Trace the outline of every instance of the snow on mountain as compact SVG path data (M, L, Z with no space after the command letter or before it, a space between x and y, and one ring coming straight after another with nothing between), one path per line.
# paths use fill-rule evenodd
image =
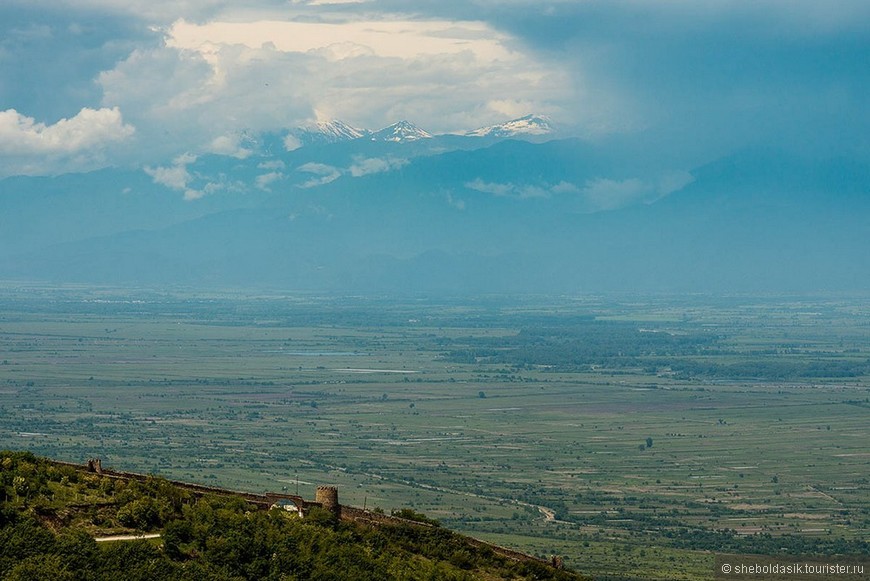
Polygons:
M494 137L501 138L512 137L520 135L545 135L553 132L553 128L549 117L542 115L536 115L533 114L499 124L480 128L468 132L464 135L472 137Z
M337 141L355 139L362 137L368 134L368 130L356 128L339 120L334 120L327 122L317 122L317 128L321 133Z
M313 125L299 128L294 134L304 143L334 143L356 139L370 134L370 131L354 127L340 120L331 120L333 121L317 122Z
M340 120L332 120L313 123L290 132L284 143L288 150L311 144L329 144L349 141L366 137L372 141L404 143L433 138L431 134L407 120L403 120L376 131L354 127ZM540 136L552 134L554 129L548 116L532 114L496 125L481 128L461 134L468 137L506 138L528 136Z
M404 120L369 134L372 141L404 142L432 138L432 135L413 124Z

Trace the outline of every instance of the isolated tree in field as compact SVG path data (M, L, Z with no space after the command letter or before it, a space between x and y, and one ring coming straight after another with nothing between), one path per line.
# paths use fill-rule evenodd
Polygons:
M646 440L646 446L647 448L651 448L653 445L653 440L651 437L647 437Z

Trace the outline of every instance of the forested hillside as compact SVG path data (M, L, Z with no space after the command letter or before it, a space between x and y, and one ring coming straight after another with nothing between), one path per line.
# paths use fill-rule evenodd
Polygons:
M125 481L50 462L26 452L0 451L0 497L0 578L10 580L52 579L56 581L115 579L231 580L252 579L286 580L319 579L351 580L394 579L406 580L539 579L566 580L579 579L578 575L533 561L517 562L471 544L468 539L437 526L416 526L410 523L372 527L338 520L332 513L313 507L304 519L280 509L258 510L239 496L198 496L158 477L144 481ZM98 537L139 532L160 533L160 538L96 542ZM407 509L402 516L419 516Z

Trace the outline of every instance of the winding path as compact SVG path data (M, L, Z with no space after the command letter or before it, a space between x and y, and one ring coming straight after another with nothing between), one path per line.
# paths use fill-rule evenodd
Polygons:
M162 534L156 533L149 533L147 534L138 534L118 535L102 537L98 537L94 539L97 542L126 541L133 540L142 540L160 538Z

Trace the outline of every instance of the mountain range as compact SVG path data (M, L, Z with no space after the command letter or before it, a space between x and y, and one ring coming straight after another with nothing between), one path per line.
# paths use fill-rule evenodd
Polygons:
M625 149L573 138L546 140L551 122L537 115L459 135L432 135L404 121L374 133L331 121L293 135L301 142L286 148L288 133L277 131L252 137L249 154L241 158L222 155L181 156L158 167L103 169L95 172L44 177L16 176L0 181L0 280L281 289L306 291L403 293L558 292L789 292L866 290L870 282L870 171L862 160L841 158L820 160L776 150L742 150L689 168L653 166L641 155L625 155Z
M432 138L434 135L424 130L407 120L402 120L378 130L373 130L358 128L339 120L315 122L308 126L296 128L288 133L299 140L300 144L314 144L335 143L363 138L367 138L373 141L407 142ZM456 134L471 137L494 138L528 138L551 135L557 131L549 117L535 113L505 122Z

